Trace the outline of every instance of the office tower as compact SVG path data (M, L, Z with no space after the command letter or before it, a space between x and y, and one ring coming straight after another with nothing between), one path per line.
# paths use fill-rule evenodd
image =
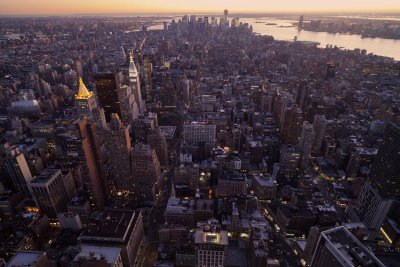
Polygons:
M228 10L226 10L228 9L224 10L224 23L225 25L228 24Z
M88 189L91 204L97 206L97 208L101 210L104 207L106 198L106 191L103 171L102 166L102 158L100 153L100 149L99 138L97 132L96 126L92 123L89 122L85 117L76 122L76 128L79 135L78 145L83 147L80 148L83 150L84 158L83 158L88 175L84 176L84 188Z
M96 100L94 94L87 89L83 82L82 78L80 76L79 81L79 86L77 94L75 96L75 106L77 107L78 113L81 116L85 116L88 118L92 119L93 115L93 110L98 107L97 106Z
M382 235L386 241L387 242L391 245L397 248L397 250L400 249L400 203L399 201L395 201L389 211L387 216L379 230Z
M50 169L48 168L40 173L40 175L36 176L29 185L31 192L32 196L40 210L41 213L47 215L49 218L56 219L58 213L63 212L67 210L67 205L71 198L68 193L71 187L74 188L74 183L73 179L71 175L63 176L60 169Z
M226 266L226 256L228 244L228 231L223 231L219 225L211 225L205 224L200 226L196 230L194 234L194 238L196 249L197 262L197 266L208 267L221 267Z
M156 193L161 176L160 163L157 157L156 151L147 145L139 144L132 148L131 155L132 172L135 189L135 195L140 199L153 199Z
M380 146L377 154L371 169L370 180L372 185L378 190L379 194L383 197L389 197L400 196L400 152L400 127L393 123L392 123L387 126L382 144Z
M304 121L303 124L302 131L300 136L299 143L298 145L302 153L302 161L301 166L304 167L308 164L311 156L312 147L314 143L315 139L315 133L312 123L311 125L308 121Z
M295 96L295 101L298 106L303 112L308 105L309 101L310 91L307 81L302 81L296 89Z
M144 74L144 78L146 97L146 101L147 101L151 100L152 96L152 78L153 66L150 60L149 56L144 56L143 60Z
M381 226L389 211L394 201L393 199L385 198L380 195L377 189L367 182L364 186L355 205L349 205L346 210L346 212L353 221L363 221L368 228L378 230Z
M215 144L216 136L216 125L210 120L205 120L203 121L193 121L183 126L183 139L185 143L189 145L200 146L204 146L206 151L210 151L214 148Z
M120 80L118 74L105 73L107 74L97 74L94 76L94 80L96 87L96 92L99 102L100 106L104 109L106 120L108 123L110 121L112 113L117 113L121 117L122 113L121 112L118 90L120 86Z
M128 127L124 126L121 121L117 114L111 114L111 119L106 129L104 129L104 138L105 142L106 154L109 170L111 174L112 180L116 190L116 195L125 195L133 191L133 183L132 179L130 157L131 145Z
M83 72L82 65L81 61L78 59L77 58L74 62L74 65L76 73L80 76L83 76Z
M155 149L158 158L162 167L168 167L169 163L168 152L168 147L165 136L163 134L160 129L158 127L151 131L147 137L147 143L151 148Z
M344 266L342 267L355 266L375 266L384 267L385 265L365 246L352 234L343 226L338 227L321 232L310 266L313 267L318 267L322 266L327 267L337 267Z
M133 55L131 53L130 57L129 72L129 78L131 89L132 90L139 109L139 113L142 114L145 112L145 103L143 99L142 99L140 83L138 72L135 63L133 59Z
M7 171L12 181L13 185L19 191L21 191L30 196L30 193L28 185L32 179L32 175L26 160L24 154L17 149L19 148L13 147L9 147L7 150L5 165Z
M284 145L281 147L280 154L280 166L282 171L286 178L287 177L293 177L297 175L298 171L299 164L301 152L300 151L297 147L288 145Z
M87 89L83 82L81 76L79 79L79 87L78 92L75 96L75 105L77 109L78 113L80 117L84 116L90 120L101 126L105 126L105 119L104 110L99 107L96 99L94 94Z
M120 74L122 73L112 74L107 74L98 74L94 76L94 80L96 85L96 94L97 94L100 106L104 109L106 120L108 122L110 121L112 113L117 113L124 124L130 123L137 118L140 112L139 102L136 93L135 85L137 89L137 85L129 84L125 84L121 83ZM129 70L129 76L133 75L131 69L131 64ZM136 78L137 76L137 70L136 72ZM139 93L140 91L140 85L139 87Z
M157 113L153 113L149 112L150 113L143 114L139 116L139 118L133 121L132 126L134 136L134 140L139 142L146 143L147 141L147 137L150 133L152 131L158 127L158 120Z
M334 63L332 62L328 62L326 65L326 76L325 78L326 80L335 78L336 74L336 67Z
M185 104L189 104L191 99L190 90L190 84L189 80L185 78L180 81L180 85L182 93L182 98Z
M125 64L127 59L125 50L123 46L121 46L121 63L124 64Z
M294 104L289 108L286 108L283 117L283 121L281 129L280 128L281 132L282 142L285 144L297 144L301 133L303 117L302 118L302 113L301 109L298 108L298 105Z
M315 141L312 148L313 153L317 155L321 154L322 145L324 138L326 135L326 131L328 123L324 115L315 115L314 118L313 122L313 126L315 133Z
M298 29L303 29L304 23L304 16L300 16L298 25Z
M122 266L136 266L135 261L137 257L138 250L144 239L144 230L142 214L138 211L118 209L109 209L99 214L89 222L88 226L81 234L79 238L82 246L100 246L99 250L95 250L95 252L107 252L104 247L120 248L121 252ZM108 251L107 255L109 255L113 251ZM93 266L91 261L89 266Z

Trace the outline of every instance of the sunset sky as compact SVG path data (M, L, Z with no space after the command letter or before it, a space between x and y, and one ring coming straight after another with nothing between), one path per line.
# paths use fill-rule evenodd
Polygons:
M222 9L229 9L230 13L239 12L252 12L263 13L285 11L349 11L353 12L360 11L400 12L400 0L329 0L276 0L272 1L268 0L165 0L72 0L65 1L55 0L0 0L0 15L26 15L77 14L132 13L163 13L196 12L216 12L220 13Z

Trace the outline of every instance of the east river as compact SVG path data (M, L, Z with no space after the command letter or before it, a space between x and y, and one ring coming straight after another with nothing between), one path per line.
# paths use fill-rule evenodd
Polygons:
M367 50L367 53L372 53L378 55L390 57L394 58L396 60L400 60L400 40L377 38L363 38L359 35L349 34L336 34L324 32L300 31L295 27L291 27L294 21L268 18L264 19L244 18L239 21L250 23L253 27L253 31L261 35L270 35L274 37L274 39L288 41L293 40L296 35L298 41L311 41L320 43L319 47L326 47L326 45L331 45L346 49L353 49L358 48ZM268 23L277 25L265 25Z

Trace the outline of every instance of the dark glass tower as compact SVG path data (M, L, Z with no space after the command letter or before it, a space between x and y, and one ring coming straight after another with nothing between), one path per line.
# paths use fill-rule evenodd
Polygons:
M391 123L386 128L383 142L379 148L378 153L373 164L370 177L371 183L379 192L382 197L389 197L400 196L400 126Z
M111 113L117 113L120 118L121 116L120 102L118 95L118 89L120 81L119 80L118 74L110 74L98 74L94 76L94 80L96 85L96 90L100 106L104 109L105 113L106 121L109 122L111 118Z

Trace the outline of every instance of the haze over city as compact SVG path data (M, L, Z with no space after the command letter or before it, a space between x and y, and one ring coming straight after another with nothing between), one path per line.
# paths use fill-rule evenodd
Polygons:
M197 1L169 0L171 1L156 0L152 1L120 0L111 1L105 0L92 0L82 1L76 0L64 1L42 0L12 0L14 1L0 0L0 15L45 15L68 14L94 14L127 13L163 13L186 12L218 12L227 7L232 13L239 12L255 13L272 12L377 12L400 12L400 4L398 0L366 1L350 1L342 0L330 1L310 0L300 1L294 0L272 1L257 0L239 1L230 1L226 0L216 1L211 0Z

